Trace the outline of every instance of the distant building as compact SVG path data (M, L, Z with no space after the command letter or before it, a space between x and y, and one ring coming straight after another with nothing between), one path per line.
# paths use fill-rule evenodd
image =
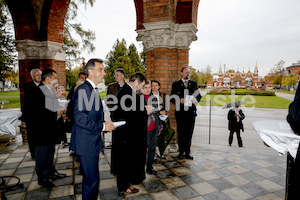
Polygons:
M297 76L299 77L300 71L300 60L296 63L294 63L290 66L285 69L290 70L288 71L292 72Z
M226 72L222 72L222 68L220 65L219 72L219 73L214 75L212 79L208 82L208 86L209 88L214 87L214 88L219 87L236 87L240 88L255 87L259 87L260 83L259 84L258 70L257 63L255 67L253 74L250 70L247 72L240 72L238 69L236 72L232 70L227 70Z

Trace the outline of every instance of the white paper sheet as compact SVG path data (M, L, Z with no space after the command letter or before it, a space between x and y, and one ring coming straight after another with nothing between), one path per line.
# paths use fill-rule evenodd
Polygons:
M120 121L118 122L113 122L113 124L115 127L119 127L126 124L126 121Z
M185 106L191 107L193 103L192 104L192 99L195 97L192 95L186 95L184 105Z

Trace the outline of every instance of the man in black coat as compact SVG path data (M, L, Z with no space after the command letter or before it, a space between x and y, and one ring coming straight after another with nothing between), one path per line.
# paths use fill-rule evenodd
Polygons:
M151 112L151 106L145 106L141 105L144 101L137 92L144 86L146 80L143 74L139 73L134 73L131 77L128 84L125 84L119 91L117 95L118 102L118 106L114 114L114 121L126 121L126 124L116 129L113 133L114 134L112 146L112 170L117 176L117 185L119 192L119 196L124 197L121 192L132 193L138 192L138 189L132 187L129 183L136 184L140 184L145 178L146 148L146 136L147 132L146 127L147 121L147 117Z
M236 107L230 110L229 109L228 116L228 121L229 119L228 126L229 131L230 129L229 140L229 146L231 146L233 139L233 135L235 131L237 135L238 145L239 147L243 147L242 138L241 140L240 131L241 129L244 133L244 129L242 121L245 117L245 116L240 108L239 110L239 105L236 105Z
M195 81L190 80L190 69L184 66L181 70L181 75L182 79L174 82L172 85L172 89L171 94L179 97L179 103L173 98L171 96L171 102L175 104L176 108L175 109L175 114L177 126L178 139L179 153L178 159L194 159L190 154L191 141L194 129L195 119L196 115L196 107L197 103L201 100L201 96L198 85Z
M36 121L35 120L36 115L35 114L35 110L30 110L30 108L34 108L34 105L30 105L34 102L31 99L35 97L36 92L41 81L41 75L42 73L40 69L35 68L31 70L30 75L31 75L32 81L29 82L25 84L24 89L24 96L23 115L23 120L25 121L26 125L27 138L30 152L31 153L31 157L34 161L35 157L35 148L33 142L32 127L35 126Z
M52 69L45 69L42 73L42 81L39 87L36 91L35 97L31 99L33 102L32 107L29 109L35 111L35 123L32 128L33 136L33 142L35 146L36 170L38 177L38 184L43 186L47 188L52 188L54 185L49 179L53 180L66 177L66 175L58 173L56 170L53 162L55 150L55 145L58 141L59 136L58 125L57 119L62 115L65 109L60 108L58 102L54 85L57 84L57 76L56 72Z

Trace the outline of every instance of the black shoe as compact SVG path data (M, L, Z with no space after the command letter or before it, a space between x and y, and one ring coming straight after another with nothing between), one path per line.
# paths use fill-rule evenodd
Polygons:
M193 157L189 154L188 154L184 156L187 160L188 159L193 160Z
M175 158L180 159L184 159L185 158L183 154L180 154Z
M63 143L63 147L61 148L65 148L69 146L69 144L67 143Z
M50 175L50 179L54 180L59 179L65 178L66 176L66 174L63 174L56 172L52 175Z
M231 144L228 145L231 146Z
M51 181L44 179L43 180L39 180L38 183L40 185L46 188L50 189L54 187L55 186Z
M152 169L153 170L146 170L146 171L148 174L157 175L157 172L156 171Z

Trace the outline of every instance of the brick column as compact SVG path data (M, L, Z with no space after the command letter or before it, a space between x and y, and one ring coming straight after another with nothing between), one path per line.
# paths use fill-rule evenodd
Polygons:
M30 71L34 68L38 68L41 70L48 68L54 69L57 72L59 85L66 87L65 55L65 51L63 49L63 44L55 42L47 41L20 40L16 42L18 52L19 68L20 91L21 105L21 109L23 106L24 90L24 86L27 82L31 81Z
M189 67L189 46L191 42L197 40L196 34L197 30L196 26L192 23L181 24L177 24L169 20L165 20L167 21L162 21L146 23L143 23L144 29L137 30L138 35L137 40L143 42L146 52L146 65L147 69L146 74L147 79L152 80L154 79L159 81L161 84L161 91L166 93L170 95L172 87L172 83L180 79L180 71L182 67ZM171 103L171 110L169 113L170 122L172 127L176 130L176 122L174 112L174 107Z

